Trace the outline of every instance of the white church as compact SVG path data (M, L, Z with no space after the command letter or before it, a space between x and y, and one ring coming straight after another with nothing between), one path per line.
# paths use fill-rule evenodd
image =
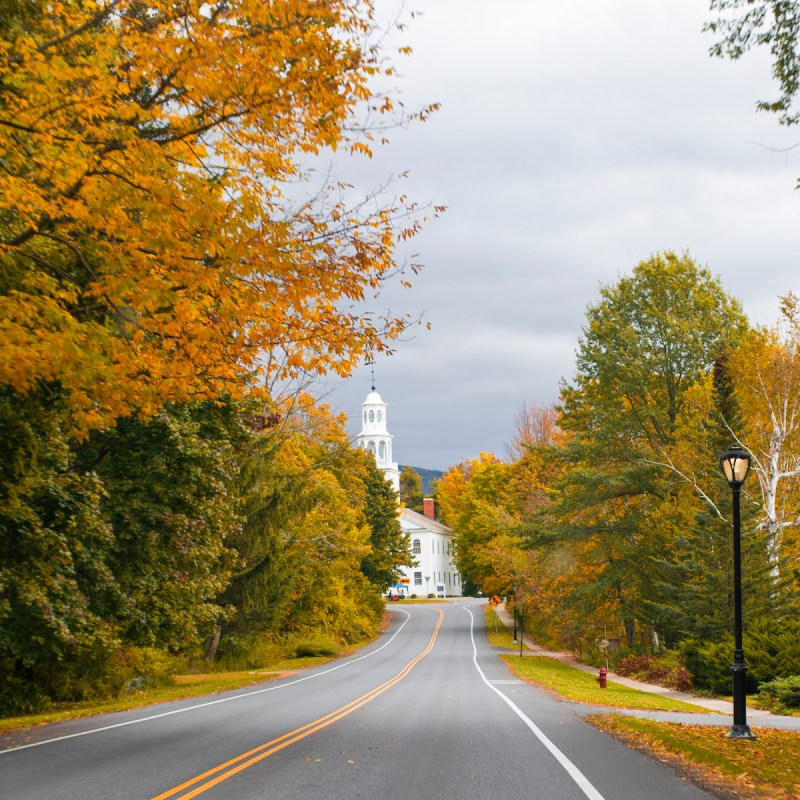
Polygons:
M434 501L430 497L423 500L423 515L401 506L398 513L401 527L409 537L411 549L415 562L414 566L401 568L403 575L399 583L390 588L393 594L446 597L463 595L461 577L453 561L452 530L434 519ZM377 464L395 490L399 492L399 468L392 458L392 436L387 430L387 406L373 386L362 405L362 429L357 437L359 446L372 452Z

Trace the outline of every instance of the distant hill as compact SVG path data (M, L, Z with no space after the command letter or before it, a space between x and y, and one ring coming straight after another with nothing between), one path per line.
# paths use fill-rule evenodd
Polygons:
M435 470L411 466L411 468L419 474L422 480L422 492L424 497L432 496L433 492L431 482L440 479L445 472L439 470ZM399 465L401 472L405 465Z

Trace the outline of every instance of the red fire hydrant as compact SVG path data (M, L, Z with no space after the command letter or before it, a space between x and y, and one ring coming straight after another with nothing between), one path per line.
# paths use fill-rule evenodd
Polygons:
M596 676L596 680L599 684L599 688L607 688L607 670L605 667L601 667L598 674L600 675Z

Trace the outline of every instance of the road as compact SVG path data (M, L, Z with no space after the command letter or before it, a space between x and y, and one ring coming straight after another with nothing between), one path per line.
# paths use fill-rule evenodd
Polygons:
M64 723L4 737L0 757L0 796L15 800L189 800L321 800L446 798L450 800L516 800L698 800L712 797L641 754L629 749L582 721L574 708L512 678L485 640L482 605L474 599L434 605L393 606L393 622L375 643L350 658L245 690Z

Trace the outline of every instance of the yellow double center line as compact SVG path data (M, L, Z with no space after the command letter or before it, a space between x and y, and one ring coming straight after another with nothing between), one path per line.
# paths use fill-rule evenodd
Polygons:
M180 800L188 800L197 796L262 760L328 726L347 716L376 698L405 678L419 661L432 651L443 620L443 611L436 609L439 616L427 647L406 665L396 676L345 705L303 726L265 743L219 765L171 789L150 799L163 800L180 795Z

